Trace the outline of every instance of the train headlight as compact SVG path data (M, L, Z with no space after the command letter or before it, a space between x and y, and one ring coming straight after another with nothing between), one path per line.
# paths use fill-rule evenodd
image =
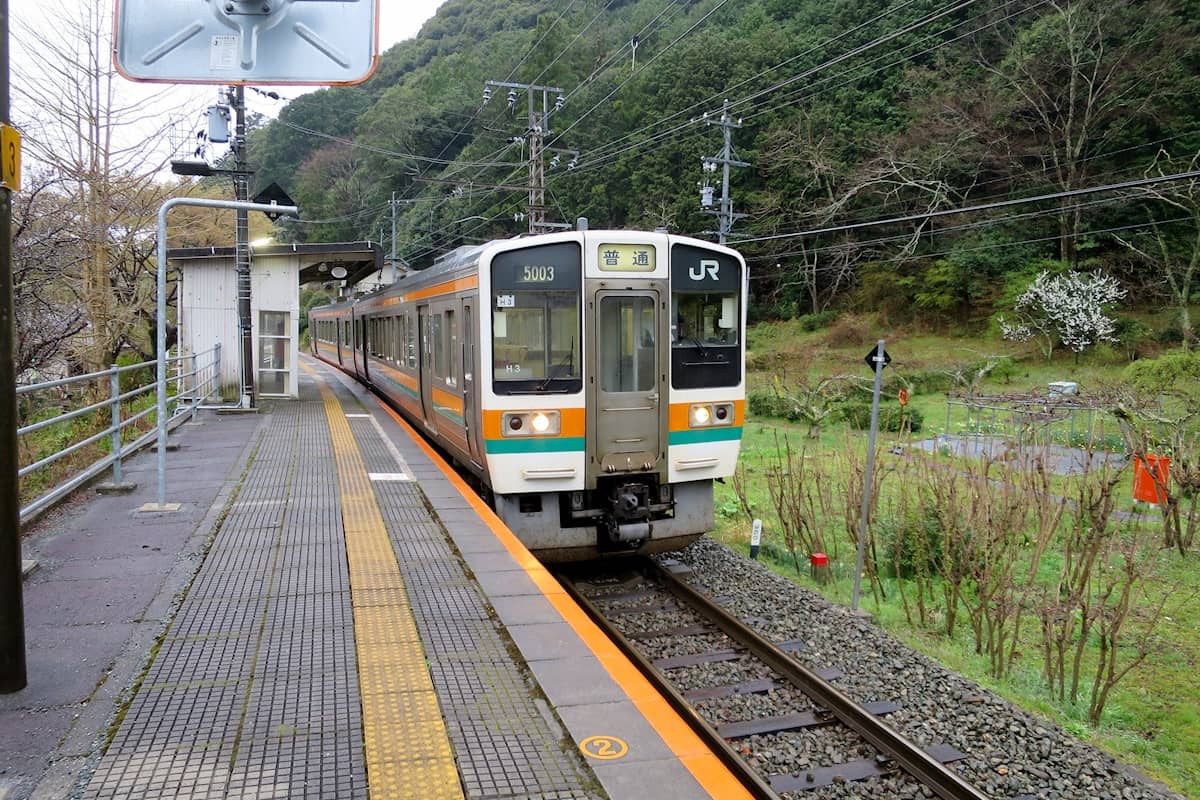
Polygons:
M560 412L555 409L545 411L512 411L504 413L501 422L501 434L505 437L553 436L560 434L561 426L561 419Z
M693 428L733 425L735 415L733 403L705 403L703 404L693 404L689 410L689 426Z

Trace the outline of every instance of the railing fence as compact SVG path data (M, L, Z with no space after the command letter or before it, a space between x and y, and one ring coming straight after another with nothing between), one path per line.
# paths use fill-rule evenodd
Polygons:
M129 429L157 412L154 403L136 412L137 399L155 392L157 380L121 392L121 376L157 366L156 360L125 366L113 365L109 370L17 387L17 397L33 400L45 392L107 381L108 397L78 408L18 428L18 443L24 437L109 409L111 422L107 428L66 445L19 469L18 476L22 480L86 448L108 441L108 453L77 471L73 471L20 510L20 523L25 525L64 497L111 467L113 484L123 485L122 459L153 441L157 434L157 422L130 442L125 441ZM195 354L167 358L170 402L166 416L168 428L173 428L192 418L196 410L203 402L219 393L221 348L218 343L210 350Z

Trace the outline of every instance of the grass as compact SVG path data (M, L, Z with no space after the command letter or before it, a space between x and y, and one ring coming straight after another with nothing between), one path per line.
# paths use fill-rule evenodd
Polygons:
M1200 589L1200 559L1200 552L1182 558L1172 550L1155 553L1155 578L1186 589L1174 595L1171 610L1159 629L1158 646L1148 659L1116 686L1098 728L1087 724L1086 696L1077 706L1053 699L1042 678L1040 647L1029 628L1013 670L1001 680L989 676L987 658L976 654L972 632L964 617L952 637L908 623L894 579L883 579L888 599L878 604L864 583L862 604L884 628L904 642L1028 710L1109 751L1187 795L1200 797L1200 688L1195 679L1200 653ZM831 519L824 533L835 579L825 586L812 581L804 564L798 573L779 535L765 478L781 437L789 437L794 450L804 443L808 459L843 459L849 450L860 458L866 447L866 433L826 425L815 440L806 438L807 424L749 418L746 424L741 465L745 469L746 491L755 515L764 518L764 559L779 572L835 602L850 605L855 549L843 520ZM862 360L877 336L858 320L850 321L867 329L856 337L843 330L802 331L793 322L758 325L748 337L752 365L761 368L748 376L750 388L855 370L866 379L871 375ZM1118 384L1124 362L1115 351L1085 355L1077 365L1070 353L1047 365L1040 357L1013 351L1014 369L980 387L984 393L1043 391L1050 380L1076 380L1083 391ZM962 340L926 335L884 336L896 370L909 373L944 369L991 354L1011 352L1009 342ZM749 525L731 483L717 489L717 538L744 553L749 551ZM945 394L927 393L911 395L911 404L925 416L925 428L916 438L947 432ZM1132 511L1132 470L1127 467L1118 489L1118 508ZM887 469L895 434L880 434L878 468ZM1075 484L1071 478L1055 477L1054 491L1069 497ZM1146 508L1140 524L1157 527L1158 512ZM1110 438L1116 427L1109 419L1103 435ZM1057 560L1051 557L1042 567L1048 573ZM951 429L962 423L951 414Z

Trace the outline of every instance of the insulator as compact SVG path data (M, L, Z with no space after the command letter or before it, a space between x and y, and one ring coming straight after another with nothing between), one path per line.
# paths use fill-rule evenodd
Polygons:
M571 170L575 169L578 165L578 157L574 157L567 163L567 169Z
M485 86L483 93L483 103L486 104L491 101L492 93L492 88L489 86Z
M556 153L551 160L550 165L551 169L557 167L560 161L560 156Z
M565 97L560 93L556 98L554 106L554 111L560 111L564 107L565 103Z
M515 89L510 89L507 94L507 100L508 106L510 110L514 109L517 101L517 94Z

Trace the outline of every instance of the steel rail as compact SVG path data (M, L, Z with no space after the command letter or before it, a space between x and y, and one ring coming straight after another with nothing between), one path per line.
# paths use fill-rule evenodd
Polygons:
M757 632L653 561L647 560L649 570L653 577L660 579L671 593L712 621L728 636L787 679L801 691L830 712L843 724L852 729L897 764L906 772L945 800L990 800L983 794L920 747L864 708L830 683L795 660Z
M573 575L579 571L560 569L554 571L554 576L572 598L576 602L643 674L655 688L692 728L716 756L722 761L753 796L762 800L779 800L780 796L759 773L751 768L747 761L737 754L726 739L717 732L678 691L624 635L620 633L597 607L575 587Z

